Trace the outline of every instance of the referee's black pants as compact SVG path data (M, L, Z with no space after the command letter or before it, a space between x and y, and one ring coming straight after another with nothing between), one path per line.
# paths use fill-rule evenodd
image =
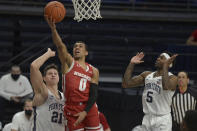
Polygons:
M172 127L172 131L180 131L180 124L176 123L178 122L173 122Z

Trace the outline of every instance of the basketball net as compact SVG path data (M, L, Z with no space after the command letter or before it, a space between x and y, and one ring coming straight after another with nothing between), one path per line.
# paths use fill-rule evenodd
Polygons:
M79 22L83 20L83 19L87 19L86 20L93 18L92 19L96 20L98 18L102 18L100 14L100 10L101 0L72 0L74 6L75 14L74 20L77 20Z

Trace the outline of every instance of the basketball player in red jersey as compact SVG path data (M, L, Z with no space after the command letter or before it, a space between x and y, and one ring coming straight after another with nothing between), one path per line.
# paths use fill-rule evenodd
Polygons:
M65 115L67 120L68 120L67 126L69 129L69 131L81 131L85 130L92 131L100 131L101 129L98 113L98 111L97 107L95 103L96 102L98 86L99 72L96 68L85 62L85 59L88 54L87 47L85 43L80 41L75 43L73 49L73 58L69 52L68 54L67 48L63 42L62 41L56 29L55 23L53 22L52 18L47 18L49 17L45 16L47 22L51 29L53 41L56 46L58 51L58 55L62 65L62 79L64 95L66 99L64 110L64 115Z
M99 116L100 122L104 131L111 131L110 127L104 114L100 112L99 111Z

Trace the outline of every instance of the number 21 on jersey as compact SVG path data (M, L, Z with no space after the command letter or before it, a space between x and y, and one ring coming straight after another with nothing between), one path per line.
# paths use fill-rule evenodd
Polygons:
M84 91L86 89L87 79L81 78L80 80L79 89L80 91Z
M63 114L55 111L53 112L52 113L51 122L55 123L62 124L63 116Z

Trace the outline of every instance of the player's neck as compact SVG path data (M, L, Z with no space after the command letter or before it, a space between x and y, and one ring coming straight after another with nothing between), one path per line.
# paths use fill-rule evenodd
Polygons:
M75 61L76 61L81 65L85 65L85 58L81 57L83 58L75 59Z
M80 65L80 66L86 70L86 65L85 60L81 59L77 60L77 61Z
M164 75L163 74L163 70L158 70L156 71L154 76L156 77Z
M58 86L56 85L47 85L47 86L49 90L54 92L58 92Z
M49 89L51 92L56 98L56 99L60 99L60 96L59 95L57 86L55 87L49 87Z
M81 65L85 65L85 61L83 60L77 60L77 62Z

